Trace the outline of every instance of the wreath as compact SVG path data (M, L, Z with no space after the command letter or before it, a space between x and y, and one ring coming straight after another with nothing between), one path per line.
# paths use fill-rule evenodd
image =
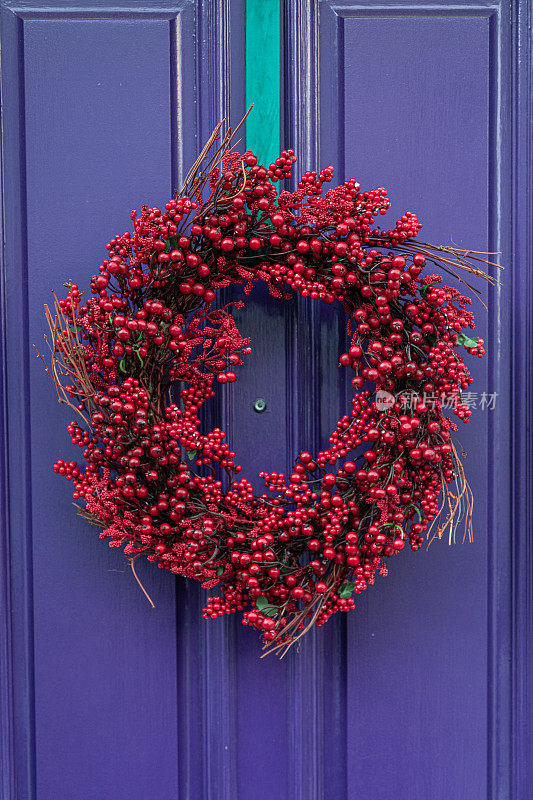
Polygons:
M473 336L472 297L442 283L442 270L479 296L458 270L495 281L476 266L488 254L416 242L421 225L415 213L406 212L389 231L376 225L391 203L383 186L364 191L353 178L326 190L334 168L305 172L295 190L278 190L277 183L290 178L296 155L288 148L269 167L260 165L252 151L234 152L235 130L222 135L222 123L217 126L177 194L163 206L132 212L133 230L112 238L86 298L75 283L46 313L51 332L49 372L60 398L82 418L67 425L72 442L83 449L83 463L58 459L53 469L73 483L73 495L81 515L104 529L99 535L133 561L141 554L164 569L220 591L207 599L203 614L206 620L241 611L243 624L261 631L266 651L282 654L312 626L322 626L333 614L354 609L356 597L388 570L386 564L408 544L417 551L425 539L449 533L451 541L461 519L465 536L472 536L472 497L453 439L457 419L466 423L471 413L461 394L473 382L461 354L484 355L483 340ZM341 305L346 313L348 344L339 364L350 371L354 395L350 409L339 419L324 450L298 453L292 474L261 472L266 490L258 495L240 468L222 430L201 424L202 409L219 384L232 384L251 349L251 341L239 332L231 311L242 302L216 306L217 291L239 284L247 295L260 280L275 298L288 302L298 293L309 300ZM439 266L439 275L427 271L428 262Z

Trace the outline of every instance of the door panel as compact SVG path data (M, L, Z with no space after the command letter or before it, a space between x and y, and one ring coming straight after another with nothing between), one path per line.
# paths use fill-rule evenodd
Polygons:
M507 757L486 739L501 720L493 703L496 677L492 660L495 632L506 626L502 599L494 582L494 563L498 563L498 587L504 578L510 547L506 464L494 464L495 449L508 447L508 368L502 364L502 344L508 335L505 318L497 319L498 311L510 301L497 291L484 293L489 315L478 302L475 308L479 334L488 342L488 357L472 366L479 401L482 392L498 392L495 411L474 410L469 426L459 431L467 474L476 498L474 544L435 541L428 550L392 561L388 577L358 600L358 609L347 618L346 736L347 798L433 797L485 798L502 779L504 797L509 791L508 776L495 775L495 766ZM306 79L298 63L306 63L304 45L289 51L292 90L304 110L292 120L300 139L310 138L322 164L339 164L338 180L353 176L367 189L381 184L389 190L393 223L405 210L415 210L424 224L420 240L509 253L509 242L500 204L507 201L509 188L506 167L509 150L504 131L509 112L505 90L497 80L496 63L507 64L507 32L497 12L481 5L466 10L453 4L442 6L331 2L315 3L307 24L313 31ZM289 3L295 20L303 10L299 3ZM330 358L339 346L332 340ZM495 597L502 603L496 612Z
M358 725L348 733L347 744L357 750L359 759L349 761L349 784L355 798L372 782L376 799L388 797L393 785L399 797L419 796L481 798L486 797L487 661L487 561L492 532L486 523L489 477L488 428L490 411L477 408L458 437L465 452L464 465L476 499L474 543L458 543L450 548L446 540L434 542L429 550L391 563L390 574L360 605L359 613L349 623L348 657L352 666L347 693L347 705L359 707ZM390 192L394 220L406 209L418 210L424 226L420 234L422 241L454 243L480 250L492 250L494 230L488 231L493 197L490 193L489 17L455 17L398 18L344 19L344 128L346 141L351 130L358 130L354 148L343 145L346 174L357 174L362 185L386 185ZM397 756L387 758L387 767L372 777L359 769L357 761L369 759L376 750ZM472 365L476 391L493 393L489 371L490 357ZM358 53L374 52L373 69L378 80L373 88L366 87ZM474 305L480 336L489 339L488 318L480 303ZM361 695L358 673L373 675L369 693ZM377 699L371 687L376 680L382 688ZM495 313L492 296L489 301L489 315Z
M176 710L175 653L173 589L161 574L149 577L161 612L154 614L130 579L124 592L117 592L112 579L119 580L126 572L122 555L99 546L95 530L73 519L68 493L58 490L53 472L45 468L51 454L65 450L64 414L53 409L53 393L37 359L32 359L31 393L32 473L37 477L32 494L34 592L36 742L37 793L46 798L68 792L74 798L97 797L116 781L117 763L130 763L132 752L140 752L133 769L125 769L120 788L124 797L136 792L146 796L152 791L154 767L161 760L165 765L158 779L161 795L171 797L176 783ZM169 69L169 20L29 20L24 21L26 172L28 237L29 342L42 342L42 305L64 275L84 287L108 237L125 228L128 205L147 197L160 198L169 190L171 141L168 108L171 77ZM143 110L134 96L151 98ZM161 725L171 733L160 741ZM60 754L69 752L60 770ZM43 411L51 421L44 425ZM168 702L161 703L162 691Z
M114 798L176 798L177 789L177 745L176 618L174 581L158 571L141 567L141 577L148 584L158 611L150 608L120 554L98 540L97 530L75 517L67 487L59 485L50 465L61 455L77 458L64 430L70 419L55 401L53 388L33 350L33 342L45 353L43 306L68 278L85 288L111 236L130 227L129 209L162 202L177 184L183 156L190 162L197 145L192 91L181 80L194 74L194 7L186 5L136 13L135 8L17 13L3 7L4 35L14 28L17 50L10 52L4 88L18 67L19 93L4 104L4 142L6 162L19 164L22 199L18 210L13 205L12 185L5 183L8 247L16 228L24 234L6 258L8 295L7 320L11 347L19 336L21 362L7 361L10 374L23 369L24 395L11 386L10 415L20 415L26 436L21 471L15 475L28 486L26 530L30 546L25 565L28 593L33 697L28 712L33 727L27 787L20 783L13 797L64 798L71 800ZM12 547L18 548L21 529L13 531Z

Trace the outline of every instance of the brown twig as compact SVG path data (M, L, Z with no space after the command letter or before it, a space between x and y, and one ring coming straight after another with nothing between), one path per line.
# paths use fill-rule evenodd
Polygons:
M127 557L131 567L134 577L153 609L155 609L155 605L152 600L139 578L137 574L135 569L134 562L138 556L138 555L132 558Z

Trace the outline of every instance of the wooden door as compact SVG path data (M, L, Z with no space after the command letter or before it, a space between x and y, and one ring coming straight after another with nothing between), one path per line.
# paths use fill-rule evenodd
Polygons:
M526 199L530 174L528 3L460 4L287 0L254 8L254 0L44 4L33 6L3 1L2 11L3 189L2 343L3 366L3 608L3 794L10 800L122 800L330 800L430 798L434 800L526 800L529 788L531 530L528 515L531 372L528 347L531 242ZM203 622L204 591L145 564L139 571L157 607L150 609L118 551L109 550L72 510L68 491L50 467L68 448L65 418L31 345L44 337L43 305L67 278L85 286L110 236L129 228L129 209L166 200L220 116L240 117L245 107L246 77L265 68L265 52L245 47L246 12L279 33L280 113L269 111L273 143L296 148L300 170L334 163L338 180L354 175L365 187L387 186L395 211L415 210L424 224L424 239L504 252L504 286L487 294L488 313L477 307L479 331L487 343L487 357L475 367L478 407L460 437L476 499L475 542L450 548L443 540L416 554L403 554L353 612L313 633L282 661L261 656L258 638L234 619ZM257 289L237 322L255 349L234 390L225 389L218 413L248 475L291 465L299 448L317 448L349 401L337 365L344 337L342 319L332 311L277 302ZM493 410L481 407L482 392L496 396ZM254 80L255 101L261 108L261 81ZM264 414L253 410L256 398L267 400Z

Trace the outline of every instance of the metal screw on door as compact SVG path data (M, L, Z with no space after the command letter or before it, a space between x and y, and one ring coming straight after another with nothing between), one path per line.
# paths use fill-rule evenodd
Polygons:
M255 412L258 413L262 413L266 410L267 406L266 402L263 398L259 398L254 401L253 406Z

